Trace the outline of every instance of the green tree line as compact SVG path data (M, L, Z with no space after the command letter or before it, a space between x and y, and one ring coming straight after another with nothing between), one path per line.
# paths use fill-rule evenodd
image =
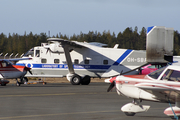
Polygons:
M123 32L119 32L116 36L114 32L112 33L109 31L105 31L101 33L96 31L89 31L89 33L85 34L81 32L79 35L75 35L75 34L71 36L70 37L66 35L58 34L55 36L51 36L54 37L70 40L73 40L81 42L87 41L85 42L98 42L106 44L108 44L108 47L112 47L116 44L119 44L119 48L131 49L138 50L145 50L146 48L146 29L143 27L138 33L138 29L136 26L133 30L131 27L127 27ZM35 47L36 46L40 46L42 42L43 43L46 43L49 36L44 33L40 33L40 35L34 34L31 32L28 34L25 33L24 35L20 35L13 33L11 36L10 32L8 36L2 33L0 35L0 53L3 53L3 55L7 53L11 54L12 53L16 54L19 53L19 55L26 52L31 48ZM174 55L180 55L180 34L178 31L174 31Z

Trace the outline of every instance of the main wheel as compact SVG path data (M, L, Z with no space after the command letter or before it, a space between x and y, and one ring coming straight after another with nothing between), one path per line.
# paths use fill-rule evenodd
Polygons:
M81 77L78 75L74 75L71 79L70 81L72 85L79 85L81 82Z
M128 116L133 116L137 113L132 112L123 112Z
M20 84L17 80L16 85L16 86L20 86Z
M82 79L81 84L84 85L88 85L90 83L91 79L91 77L87 75Z
M6 86L6 83L2 82L1 85L2 86Z

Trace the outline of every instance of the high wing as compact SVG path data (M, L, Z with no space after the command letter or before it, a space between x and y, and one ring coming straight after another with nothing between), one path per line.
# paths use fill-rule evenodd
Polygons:
M51 38L47 39L47 41L51 41L51 42L55 41L59 42L63 45L67 45L80 48L85 47L87 47L85 45L81 44L80 43L80 42L73 41L63 40L65 39L54 38Z
M173 102L173 104L180 95L180 89L170 86L164 85L165 84L151 83L137 83L139 84L135 84L135 86L152 94L157 97L154 99L157 99L161 101L169 102Z

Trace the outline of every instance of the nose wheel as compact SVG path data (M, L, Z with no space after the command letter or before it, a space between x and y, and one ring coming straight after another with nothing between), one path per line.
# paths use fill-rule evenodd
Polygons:
M20 78L20 83L17 78L16 80L17 82L16 81L16 86L20 86L22 84L26 84L28 82L28 78L26 77L22 77L24 78Z

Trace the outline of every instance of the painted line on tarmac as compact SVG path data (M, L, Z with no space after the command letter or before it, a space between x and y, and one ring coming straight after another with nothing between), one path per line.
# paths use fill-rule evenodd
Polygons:
M119 112L122 110L111 110L109 111L95 111L83 112L79 112L65 113L50 114L46 114L32 115L19 116L5 117L0 117L0 120L7 119L15 119L26 118L41 117L51 116L66 115L70 115L83 114L87 114L102 113L115 112Z
M65 93L51 94L31 94L17 95L0 95L0 97L32 97L45 96L65 96L68 95L66 96L71 95L89 95L93 94L91 95L100 94L107 94L107 92L101 92L103 93L97 92L99 93L92 92L94 93Z

